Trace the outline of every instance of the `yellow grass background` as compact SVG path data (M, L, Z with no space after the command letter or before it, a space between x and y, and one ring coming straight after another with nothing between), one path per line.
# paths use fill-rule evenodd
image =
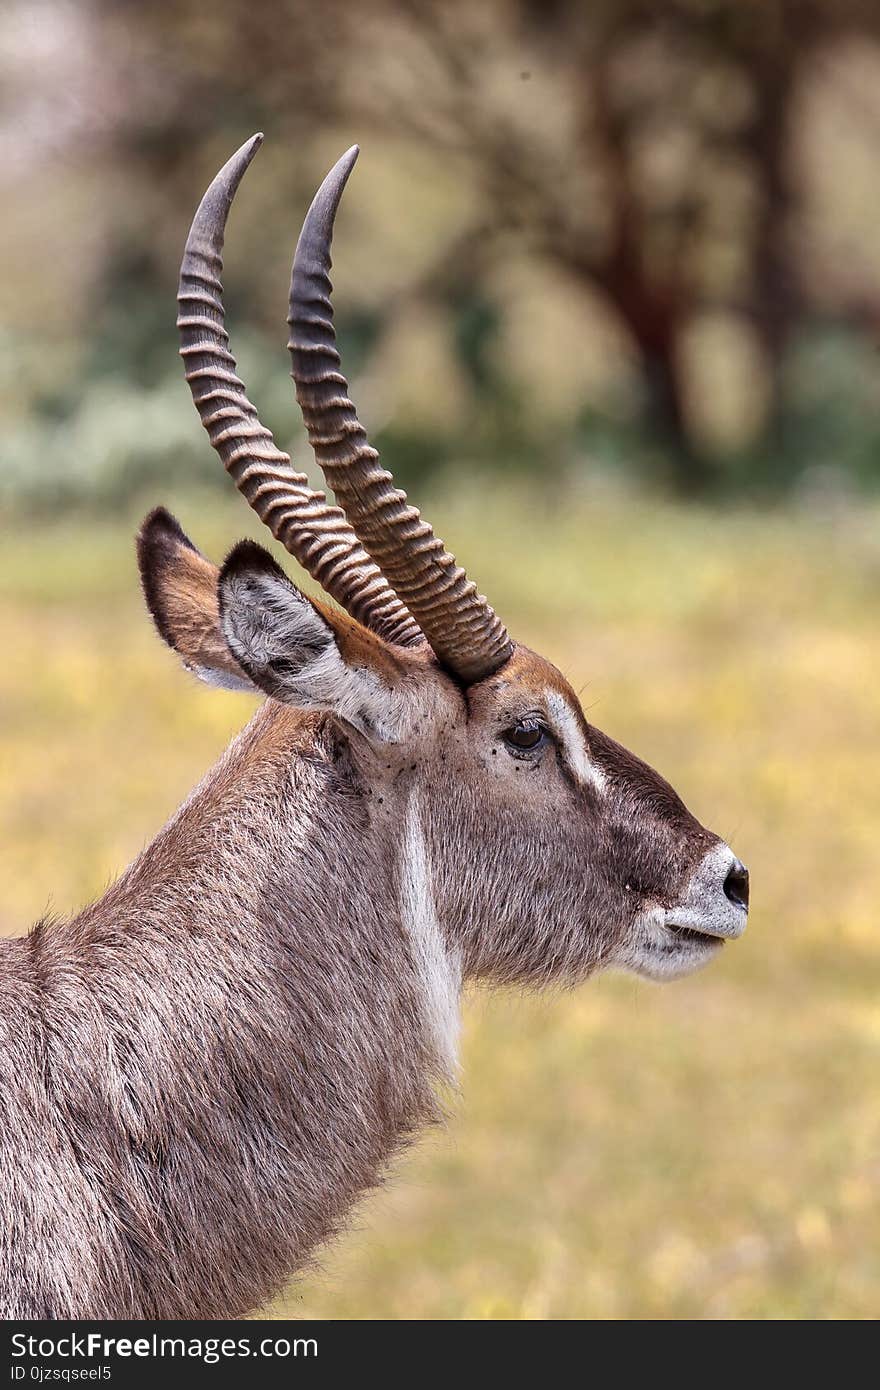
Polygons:
M352 1318L872 1318L880 1312L880 855L880 509L842 510L832 515L683 508L666 502L587 493L555 506L527 489L491 497L457 484L440 490L428 512L519 637L555 660L581 691L590 719L661 768L703 820L728 838L752 871L753 913L747 934L701 975L665 987L608 975L567 996L473 995L465 1008L462 1090L447 1124L401 1161L388 1188L360 1208L351 1230L273 1310L277 1315ZM135 520L6 526L0 533L0 932L18 932L48 909L68 914L90 899L135 854L249 716L250 700L197 687L158 643L141 609L131 543ZM193 537L214 557L251 528L240 504L169 497Z

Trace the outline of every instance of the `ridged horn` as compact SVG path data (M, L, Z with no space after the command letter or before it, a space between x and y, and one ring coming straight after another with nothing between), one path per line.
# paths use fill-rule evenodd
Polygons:
M327 481L364 546L417 622L441 663L467 684L484 678L496 671L509 657L514 647L504 626L455 561L377 459L379 454L371 447L349 395L336 344L331 301L330 253L335 215L341 195L359 151L354 145L336 164L322 184L305 219L293 262L289 314L292 373L311 443Z
M180 272L178 325L187 378L198 413L213 445L240 492L273 534L312 576L351 615L385 639L404 646L424 641L418 626L367 553L340 508L328 505L324 493L311 490L306 475L293 470L289 456L278 449L270 431L262 425L236 372L236 361L229 350L220 279L225 226L235 192L263 138L259 133L246 142L217 174L201 201L188 236Z

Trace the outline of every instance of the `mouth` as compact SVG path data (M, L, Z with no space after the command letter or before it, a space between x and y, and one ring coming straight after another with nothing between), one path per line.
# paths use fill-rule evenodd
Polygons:
M692 943L700 947L706 947L713 949L722 947L725 939L714 934L667 922L663 925L672 938L671 946L674 950L676 943L684 944Z
M698 968L721 950L724 944L724 937L711 931L683 925L670 920L663 914L665 919L659 926L659 933L651 932L646 934L643 944L648 958L641 971L653 978L677 978Z
M740 938L746 927L748 916L748 872L727 846L718 841L701 860L677 903L665 908L658 903L646 905L636 916L629 936L618 951L614 962L637 974L655 980L678 978L698 968L718 952L725 941Z
M655 907L644 911L637 920L633 937L617 961L625 970L651 980L669 980L679 978L698 969L719 952L726 939L720 934L671 921L663 908Z

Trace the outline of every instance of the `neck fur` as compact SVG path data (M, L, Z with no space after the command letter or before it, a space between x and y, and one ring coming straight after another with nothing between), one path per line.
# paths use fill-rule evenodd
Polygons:
M0 1094L15 1123L0 1125L0 1227L12 1237L0 1245L0 1287L18 1291L5 1316L158 1318L238 1316L265 1302L341 1222L360 1194L380 1181L391 1156L417 1128L439 1116L430 1078L453 1071L459 972L445 948L434 906L430 868L415 801L409 807L399 859L371 826L368 803L331 755L334 733L317 718L298 719L299 748L273 709L263 710L173 820L103 899L72 922L5 944L0 979Z

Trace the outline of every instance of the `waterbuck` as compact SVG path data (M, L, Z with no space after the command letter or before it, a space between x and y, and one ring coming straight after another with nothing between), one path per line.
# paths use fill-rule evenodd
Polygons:
M199 416L236 487L335 604L307 598L258 544L242 541L217 570L162 508L148 516L136 541L146 602L162 637L203 681L269 696L252 721L163 830L103 897L75 918L0 944L0 1313L7 1318L206 1318L243 1315L273 1296L384 1173L396 1150L438 1114L437 1086L454 1076L459 1003L465 980L574 983L611 964L654 978L679 976L704 962L746 926L749 875L727 846L699 823L660 775L587 722L572 688L550 663L516 642L383 468L354 411L335 345L328 274L334 213L358 151L352 148L330 172L310 208L295 252L290 299L292 373L314 451L339 506L312 491L259 421L229 354L219 276L228 206L262 138L254 136L225 166L202 199L186 244L179 287L181 352Z

